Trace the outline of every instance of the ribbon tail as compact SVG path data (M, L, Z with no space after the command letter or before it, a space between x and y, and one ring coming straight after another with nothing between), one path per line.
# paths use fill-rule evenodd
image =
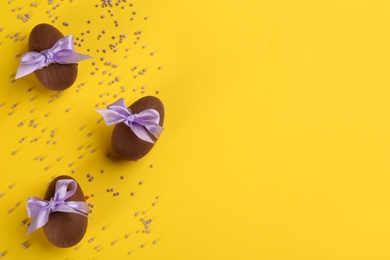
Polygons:
M56 210L59 212L63 212L75 214L82 215L86 217L88 217L88 211L84 209L80 209L68 207L66 208L63 207L63 208Z
M16 79L18 79L27 75L39 69L41 69L40 66L30 65L24 64L20 64L20 65L17 70L17 72L15 78Z
M80 61L85 60L93 57L91 57L91 56L78 53L74 52L74 53L72 56L56 57L55 62L56 62L60 64L72 64L77 63Z
M60 212L64 212L69 213L81 215L85 217L89 218L88 213L89 207L87 203L86 202L76 201L68 201L70 202L66 202L63 204L58 206L56 210L56 211Z
M117 124L124 121L125 119L125 118L115 111L111 110L100 109L96 109L97 112L101 114L107 126L111 126L112 125Z
M44 208L36 215L34 217L28 229L27 235L28 235L37 229L41 228L43 226L48 222L50 210L49 208Z
M75 52L74 56L76 56L76 58L79 62L80 61L88 59L93 58L92 56L78 53Z
M57 211L63 212L74 213L85 215L89 214L88 213L89 208L87 203L86 202L78 201L68 201L70 202L66 202L63 204L58 206Z
M164 128L157 124L155 125L148 125L144 127L152 134L152 135L156 137L156 139L158 139L164 129Z
M37 70L41 69L46 66L48 65L45 60L44 56L40 53L34 52L29 52L24 55L21 58L19 67L18 67L15 79L16 79L20 78Z
M132 123L128 124L128 125L137 137L147 142L155 144L153 143L155 143L152 138L148 135L147 131L144 127L140 125L135 123L135 124Z

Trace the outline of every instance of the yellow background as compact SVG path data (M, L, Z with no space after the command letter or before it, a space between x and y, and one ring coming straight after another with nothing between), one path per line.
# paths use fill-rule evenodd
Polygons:
M390 259L390 213L389 190L390 155L389 48L390 3L386 1L341 0L311 1L257 1L253 0L225 1L134 0L111 8L94 7L101 1L52 1L35 1L39 7L31 6L29 1L1 1L0 36L0 127L2 135L0 143L1 172L0 194L0 250L9 259L317 259ZM29 196L42 197L51 178L61 174L73 175L87 195L95 194L88 202L95 204L87 232L77 249L58 249L48 243L41 229L26 237L27 227L20 224L27 217L25 202ZM72 87L61 94L44 89L32 74L11 83L20 60L15 55L26 53L28 35L33 27L42 22L53 24L66 35L71 34L85 40L75 50L92 55L95 59L79 62L79 77ZM138 162L124 162L109 158L111 127L106 127L94 109L104 107L122 96L130 104L144 95L156 95L164 102L166 111L165 131L152 151ZM142 233L141 216L152 220L149 234ZM118 45L116 53L110 51L109 44L117 42L121 33L126 34L124 42ZM31 19L25 23L16 17L29 12ZM23 42L9 38L16 33L27 38ZM105 60L118 64L117 69L104 65ZM107 187L120 192L119 197L107 192ZM135 45L136 31L142 31L141 38ZM86 176L89 172L96 178L91 183ZM147 68L145 75L136 74L141 68ZM117 75L121 82L108 84ZM37 127L28 126L32 118ZM26 242L30 247L23 249L21 244ZM106 30L101 39L96 38Z

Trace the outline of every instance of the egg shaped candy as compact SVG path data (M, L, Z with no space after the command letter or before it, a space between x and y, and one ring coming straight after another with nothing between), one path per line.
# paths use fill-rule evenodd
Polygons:
M146 96L134 102L131 106L127 107L123 99L121 99L112 104L107 106L107 110L101 109L97 110L103 117L108 126L116 124L112 133L111 142L114 153L122 159L132 161L138 160L143 157L152 149L163 130L163 126L165 114L163 103L158 98L151 96Z
M134 161L139 159L143 157L154 147L155 143L148 142L141 139L126 125L124 123L120 123L115 126L112 133L111 142L113 150L118 156L125 160L129 160ZM147 96L138 100L132 104L129 108L134 114L139 113L148 109L152 109L156 110L159 114L159 123L158 123L161 127L163 126L165 113L163 104L158 98L151 96ZM148 133L148 134L154 141L158 140L152 134Z
M33 72L41 84L50 90L60 91L69 88L76 80L78 72L78 62L85 59L91 58L90 56L77 53L74 50L74 45L73 36L71 35L65 37L58 29L48 24L39 24L33 28L29 37L28 48L29 52L22 56L20 65L16 74L15 80Z
M84 236L87 229L88 219L89 218L84 215L66 212L51 212L48 221L43 227L44 232L48 240L54 245L58 247L63 248L71 247L77 244L81 241ZM59 176L52 181L48 187L44 197L45 201L50 201L54 197L55 193L56 185L59 180L75 180L69 176L63 175ZM77 183L77 188L75 192L72 196L65 200L65 202L73 201L78 202L85 202L85 198L81 187Z

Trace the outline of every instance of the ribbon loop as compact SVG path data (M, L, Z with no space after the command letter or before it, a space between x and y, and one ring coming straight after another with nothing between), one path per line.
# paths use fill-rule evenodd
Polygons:
M29 197L27 203L27 207L28 217L33 219L29 227L27 235L39 228L43 226L48 222L50 213L55 212L64 212L78 214L82 215L87 217L88 211L88 205L86 202L78 201L64 201L74 195L77 190L77 182L71 179L61 179L63 180L58 180L56 184L54 197L51 198L50 201L43 200L36 197ZM68 187L70 188L68 191Z
M48 66L53 63L66 64L70 64L79 62L86 59L91 58L91 56L77 53L74 51L73 36L69 35L60 39L54 44L52 48L38 52L29 52L22 56L15 78L16 79L20 78L44 67Z
M123 98L122 98L112 104L107 106L107 109L97 109L97 112L101 114L105 121L106 125L110 126L116 124L123 122L131 129L138 138L147 142L154 143L153 139L149 136L148 132L152 134L157 140L164 128L159 125L160 117L159 112L153 109L148 109L144 110L139 113L135 113L133 114L131 110L127 108L125 102Z

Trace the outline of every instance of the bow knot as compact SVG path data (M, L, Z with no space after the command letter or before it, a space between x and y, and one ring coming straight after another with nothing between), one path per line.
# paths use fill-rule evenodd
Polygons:
M50 48L49 50L45 50L40 53L44 56L45 60L46 65L47 64L49 64L53 63L53 58L54 54L52 50L51 52Z
M135 118L135 115L133 114L131 114L126 118L127 124L131 124L129 123L134 122ZM130 112L131 113L131 109Z
M49 208L51 212L55 212L55 209L56 203L53 199L52 197L49 202Z
M149 136L148 132L152 134L157 140L164 128L159 125L160 117L159 112L154 109L148 109L144 110L139 113L135 113L133 114L131 110L126 107L123 97L114 103L108 106L106 110L104 109L96 109L104 118L105 122L108 126L120 123L122 122L128 126L134 133L137 137L147 142L154 143L153 139Z
M77 189L77 182L71 179L61 179L63 180L58 180L56 184L54 197L53 197L48 201L33 197L28 198L27 205L28 217L33 219L29 227L27 235L39 228L43 226L48 222L50 213L55 212L64 212L78 214L82 215L87 217L88 211L88 205L86 202L78 201L64 201L74 195Z
M49 65L53 63L66 64L70 64L79 62L86 59L91 58L91 56L77 53L74 51L73 40L73 36L69 35L60 39L54 44L52 48L38 52L29 52L22 56L15 78L17 79Z

